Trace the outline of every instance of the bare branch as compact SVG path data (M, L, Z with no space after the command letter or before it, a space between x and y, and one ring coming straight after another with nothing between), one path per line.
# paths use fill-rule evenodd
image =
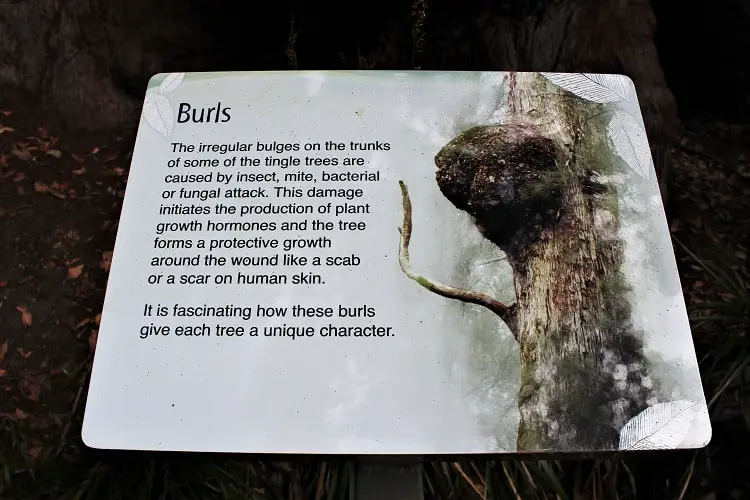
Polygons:
M458 289L432 280L416 273L411 268L409 254L409 246L412 230L412 207L407 187L403 181L399 181L402 196L403 212L403 221L402 226L399 230L401 235L399 253L399 264L405 275L433 293L444 297L478 305L485 307L500 317L507 325L515 337L516 336L515 319L515 305L508 306L487 295L480 292Z

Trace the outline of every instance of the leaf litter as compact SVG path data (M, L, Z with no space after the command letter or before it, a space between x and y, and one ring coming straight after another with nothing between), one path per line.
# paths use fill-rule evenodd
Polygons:
M67 424L72 438L80 415L72 405L74 399L85 401L84 386L97 339L106 273L87 270L108 270L121 199L117 195L124 187L124 170L119 159L126 157L129 141L110 148L103 139L114 140L114 136L102 134L78 135L58 134L54 125L28 127L20 123L21 115L9 111L0 115L0 194L3 199L0 215L6 235L15 235L0 244L0 304L12 297L0 313L0 426L11 425L25 460L11 466L28 467L31 462L44 460L59 446L64 450L78 449L74 439L60 439ZM4 497L2 476L7 467L4 428L0 435L0 497ZM107 193L106 187L114 188L114 196Z
M28 327L32 325L33 321L33 317L30 311L24 306L20 305L15 307L20 316L20 320L22 325Z
M72 279L77 279L82 273L84 265L82 264L78 264L78 265L68 268L67 277L69 279L74 280Z

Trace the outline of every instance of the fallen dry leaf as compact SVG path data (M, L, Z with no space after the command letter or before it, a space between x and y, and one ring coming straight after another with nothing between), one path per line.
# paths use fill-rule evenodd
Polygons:
M6 126L0 125L0 135L6 132L14 132L15 130L14 128Z
M11 154L24 161L28 161L32 159L32 156L29 149L23 145L18 144L11 150Z
M32 354L32 352L31 351L27 351L20 347L16 350L20 356L24 359L25 359L29 358Z
M14 176L13 180L15 181L13 182L19 182L25 179L25 174L22 172L17 172Z
M74 153L71 153L71 155L76 161L80 162L84 162L86 160L83 157Z
M70 190L67 184L63 183L53 182L50 186L50 194L60 199L65 199L67 194Z
M95 155L100 151L100 147L97 146L92 149L91 154Z
M8 350L8 342L6 341L2 344L0 344L0 362L2 362Z
M13 112L10 110L0 110L0 114L3 114L4 116L8 116L12 115Z
M79 175L85 173L86 170L85 167L81 167L78 169L76 169L71 172L75 175Z
M24 306L16 306L16 309L20 316L21 323L25 326L31 326L33 319L32 315L28 309Z
M26 379L22 381L19 385L26 398L30 400L35 402L39 401L39 397L41 393L42 389L41 385L38 382Z
M112 256L113 251L102 252L102 257L100 263L100 268L108 272L110 268L111 264Z
M56 149L49 149L46 151L46 155L47 154L54 157L58 159L60 159L62 155L61 151Z
M4 417L8 418L12 420L23 420L27 418L28 418L28 414L22 410L18 408L17 407L14 413L0 413L0 417Z
M49 186L46 184L35 180L34 185L34 190L39 193L45 193L49 191Z
M91 318L88 317L83 319L76 324L75 329L77 330L81 328L91 322Z
M80 236L77 230L73 229L71 229L64 233L63 237L70 240L74 241L78 241L80 240Z
M89 336L88 341L89 346L91 353L94 353L95 351L98 338L98 330L93 330Z
M77 279L82 273L84 265L82 264L78 264L80 265L73 266L68 269L67 275L68 279Z
M40 455L43 450L43 446L34 446L29 449L27 453L29 457L32 461L35 461Z

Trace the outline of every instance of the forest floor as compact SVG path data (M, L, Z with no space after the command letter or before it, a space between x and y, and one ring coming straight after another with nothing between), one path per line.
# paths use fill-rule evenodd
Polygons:
M345 498L346 482L352 469L350 462L263 462L223 456L98 452L84 448L79 434L99 317L133 143L132 134L121 136L71 133L61 129L31 102L0 102L0 137L0 499L283 498ZM712 443L698 452L655 453L621 460L551 461L471 461L430 463L426 465L425 486L429 498L531 498L739 498L750 495L750 409L745 388L750 380L748 335L748 235L750 231L750 177L733 162L750 159L750 129L706 122L689 128L693 139L673 150L667 211L714 427Z

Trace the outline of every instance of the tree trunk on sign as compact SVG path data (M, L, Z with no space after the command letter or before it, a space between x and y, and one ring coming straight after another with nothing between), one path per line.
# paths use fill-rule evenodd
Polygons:
M411 231L411 207L406 189L402 185L405 217L402 232L402 269L422 286L440 295L484 306L496 313L506 323L521 346L521 385L518 397L520 416L517 449L525 451L591 451L616 449L620 427L646 407L647 391L640 383L646 368L639 334L633 328L626 283L621 271L624 244L618 237L618 205L616 188L607 181L615 159L606 134L606 117L600 105L580 100L535 73L510 73L505 76L506 117L502 124L471 128L447 144L435 157L438 184L443 194L457 208L470 214L483 235L506 253L513 272L517 303L507 306L479 293L454 289L415 274L409 267L408 244Z

